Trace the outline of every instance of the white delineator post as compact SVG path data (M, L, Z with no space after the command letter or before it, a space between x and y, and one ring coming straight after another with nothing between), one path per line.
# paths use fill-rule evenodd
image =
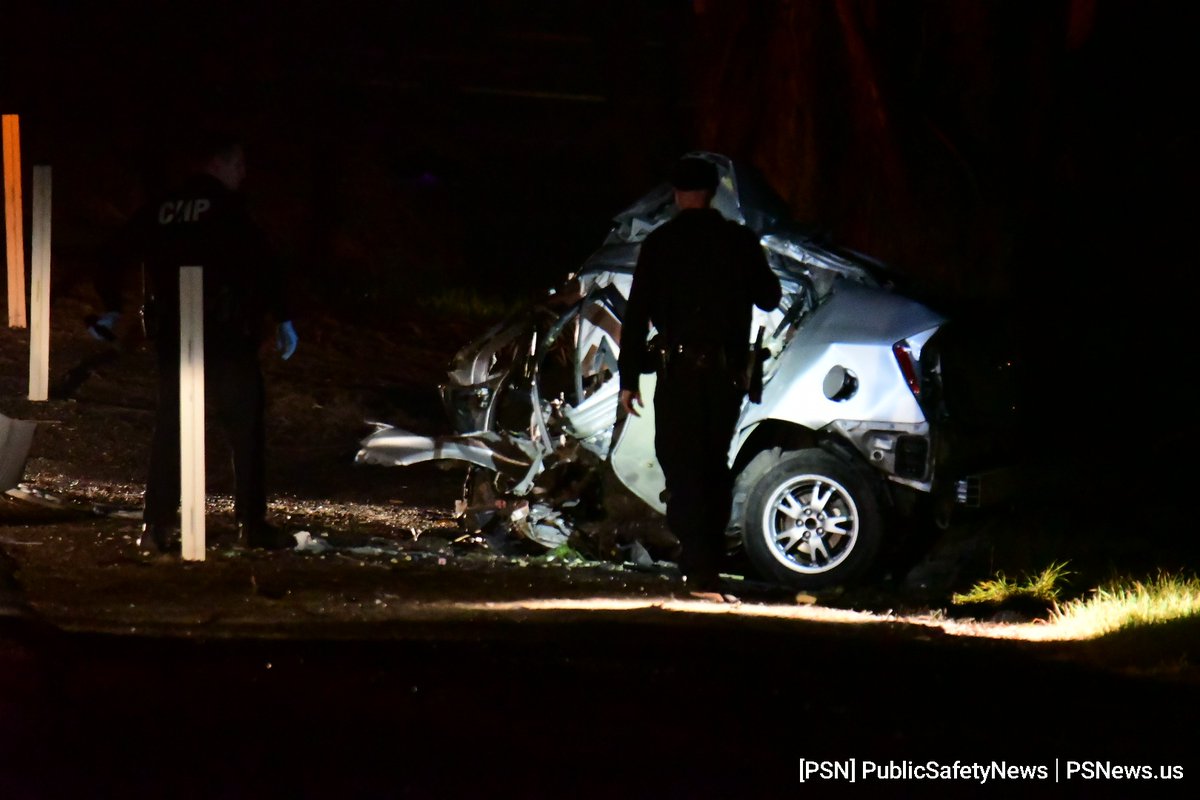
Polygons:
M49 334L51 270L52 170L48 165L38 165L33 168L31 283L30 300L30 348L29 401L44 401L48 399L49 372Z
M19 129L19 117L15 115L2 115L2 125L7 255L8 318L10 327L23 328L27 326L26 315L24 246L23 210Z
M203 283L203 268L196 266L180 267L180 368L179 372L180 390L181 515L182 553L183 560L205 560L205 443Z

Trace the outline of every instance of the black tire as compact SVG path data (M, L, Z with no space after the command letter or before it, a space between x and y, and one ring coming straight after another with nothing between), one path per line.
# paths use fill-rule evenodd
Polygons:
M875 562L883 535L883 520L879 500L869 480L855 466L830 453L815 448L784 453L777 464L760 477L752 487L746 504L743 541L748 559L760 576L767 580L797 588L817 588L847 584L864 574ZM785 505L795 513L785 514Z

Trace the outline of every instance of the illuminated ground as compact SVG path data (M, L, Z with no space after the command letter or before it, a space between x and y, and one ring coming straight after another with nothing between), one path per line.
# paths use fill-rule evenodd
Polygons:
M654 578L616 579L606 572L549 567L480 568L469 563L416 560L393 566L345 561L327 569L285 554L187 567L158 564L96 564L87 583L68 585L26 566L20 576L42 585L30 597L67 634L30 619L0 616L0 785L13 797L173 794L188 797L470 796L495 792L524 797L796 797L799 758L1054 765L1056 759L1088 759L1109 763L1196 766L1189 737L1165 735L1194 719L1200 684L1120 673L1073 656L1064 646L946 635L936 626L828 608L746 602L735 606L672 598ZM957 796L976 787L968 783L931 785L904 781L869 788L874 796ZM1045 781L1005 784L1005 791L1063 792ZM813 786L815 796L845 795L847 786ZM1074 786L1098 797L1121 784ZM1184 785L1154 785L1155 796L1174 796ZM161 601L151 609L136 604L150 593ZM507 602L483 599L502 593L526 598Z

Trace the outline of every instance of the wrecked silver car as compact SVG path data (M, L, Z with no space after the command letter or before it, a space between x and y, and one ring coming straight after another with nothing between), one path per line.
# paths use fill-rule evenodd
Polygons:
M768 581L805 588L837 584L861 577L876 563L895 520L921 513L944 518L949 505L976 500L979 486L965 472L980 465L979 451L950 421L944 377L956 369L944 361L950 326L945 317L896 289L893 276L868 258L822 245L789 222L782 203L758 176L719 155L704 153L722 176L713 205L726 216L755 230L784 291L780 308L768 313L755 308L752 332L761 330L765 356L760 403L745 402L728 455L736 480L728 534L731 548L742 547L752 567ZM453 458L474 465L460 509L463 514L500 509L511 532L550 548L566 542L578 516L596 512L596 486L616 483L662 515L664 480L654 453L653 374L641 378L646 412L640 417L619 416L617 367L622 320L641 241L675 213L670 187L663 183L618 216L604 242L567 281L535 307L496 326L456 354L441 394L457 435L431 439L381 424L361 444L357 462L393 466ZM1003 373L1004 363L983 366L993 376ZM984 393L1003 407L1002 393Z

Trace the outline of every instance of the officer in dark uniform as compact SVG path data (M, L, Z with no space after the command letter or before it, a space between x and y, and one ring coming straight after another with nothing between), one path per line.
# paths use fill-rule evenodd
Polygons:
M732 500L732 482L727 459L736 420L745 394L752 305L769 311L779 305L781 284L768 266L757 236L751 230L727 219L710 206L719 180L714 164L692 156L678 162L672 179L678 215L651 233L642 244L622 330L619 364L622 408L638 416L640 373L657 371L655 449L666 480L668 525L682 544L680 566L690 588L703 593L718 587L718 568ZM648 350L646 340L651 320L658 332L656 349Z
M142 266L145 296L143 310L148 335L156 344L159 379L158 406L145 497L143 547L164 552L177 549L180 485L179 362L180 358L179 267L204 267L204 356L207 402L231 443L236 480L235 513L240 534L251 547L281 548L290 545L289 537L266 522L264 388L258 353L268 315L276 321L276 345L285 360L294 352L298 340L284 302L280 271L263 235L247 214L239 190L245 176L245 153L238 139L210 136L201 146L194 174L175 191L146 206L123 230L101 259L108 282L99 286L108 311L91 323L94 334L110 333L120 314L120 281L112 278L129 265Z

